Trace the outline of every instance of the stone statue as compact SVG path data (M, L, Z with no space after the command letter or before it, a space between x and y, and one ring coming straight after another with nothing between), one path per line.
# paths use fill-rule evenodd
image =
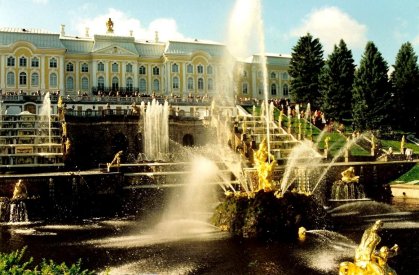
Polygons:
M112 161L109 163L107 163L107 168L108 172L110 172L110 168L115 165L118 167L120 166L121 158L121 156L123 153L122 149L121 151L117 152L114 157Z
M114 24L112 20L111 19L110 17L106 23L107 31L107 33L112 33L114 32L113 28Z
M255 154L255 161L258 174L259 183L258 190L271 191L272 189L272 173L276 164L274 156L269 152L268 153L268 148L266 138L264 138L260 144L258 150ZM270 158L270 163L269 161Z
M19 179L14 188L12 200L22 200L26 199L28 195L27 193L27 189L25 185L22 181L22 179Z
M396 273L387 263L388 258L397 255L399 248L397 244L390 248L385 246L381 247L379 251L375 250L381 239L377 232L382 228L383 224L381 220L377 220L371 227L366 229L364 232L359 245L356 249L354 263L350 262L341 262L339 269L339 275L348 274L354 274L361 275L365 274L380 275L396 275Z
M352 167L350 167L342 172L341 174L342 176L342 181L345 183L358 183L359 181L359 176L355 176L354 167L350 166Z

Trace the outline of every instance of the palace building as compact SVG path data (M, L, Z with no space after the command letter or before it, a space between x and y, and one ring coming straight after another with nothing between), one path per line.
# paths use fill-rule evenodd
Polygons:
M226 46L218 43L195 41L176 41L160 42L157 33L154 41L136 41L131 31L129 36L113 35L113 21L107 22L108 30L106 34L89 36L88 30L84 37L66 35L63 24L60 33L53 33L32 29L0 28L0 88L3 94L20 92L30 94L47 91L56 92L66 96L106 94L121 95L146 95L177 96L183 98L190 96L213 96L225 90L232 90L237 98L264 98L262 72L259 55L254 55L245 60L234 59L228 52ZM288 70L290 56L266 55L268 76L268 93L270 98L288 98L289 81ZM225 86L227 75L232 75L234 85ZM224 62L232 58L233 62Z

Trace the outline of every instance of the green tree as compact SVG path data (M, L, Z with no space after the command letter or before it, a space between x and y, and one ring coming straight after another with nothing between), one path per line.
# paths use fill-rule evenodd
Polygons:
M309 33L305 36L302 36L293 48L293 50L289 68L289 73L291 77L290 94L293 101L298 102L310 103L313 109L318 109L321 105L321 98L319 78L321 70L324 65L323 54L323 50L318 38L314 39Z
M391 87L388 78L388 67L387 63L383 58L374 43L371 41L367 43L366 48L360 62L360 67L356 70L353 89L353 96L352 109L355 128L362 131L365 130L373 130L378 129L382 126L388 124L388 119L391 113L388 107L391 105Z
M342 40L340 40L339 46L334 45L334 51L329 55L321 74L320 83L321 83L323 100L322 105L322 111L325 113L326 117L340 122L344 119L351 118L352 86L353 87L355 67L351 50L348 50L346 43Z
M418 58L414 51L411 43L407 42L402 45L396 57L396 61L394 66L394 70L391 75L391 82L394 94L393 94L395 101L393 115L393 123L396 128L407 131L418 131L419 108L417 100L419 97L419 73Z

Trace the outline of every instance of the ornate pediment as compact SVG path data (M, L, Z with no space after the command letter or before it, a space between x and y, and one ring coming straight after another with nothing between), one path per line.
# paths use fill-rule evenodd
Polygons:
M116 45L109 45L111 46L104 47L100 49L95 50L94 53L98 54L113 55L135 56L139 55L138 54L138 53L133 52L123 47Z

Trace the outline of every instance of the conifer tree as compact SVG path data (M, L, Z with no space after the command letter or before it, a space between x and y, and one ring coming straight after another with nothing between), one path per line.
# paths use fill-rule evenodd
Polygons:
M313 109L318 109L321 105L321 97L319 81L321 70L324 65L323 54L323 50L318 38L314 39L310 33L305 36L302 36L293 48L292 56L290 62L289 73L291 77L290 94L294 102L310 103Z
M355 66L351 50L348 50L346 43L342 40L340 40L339 46L334 45L334 51L329 55L321 74L321 83L323 100L322 109L328 119L329 118L341 122L345 119L348 119L352 117L351 112L352 108L351 104L352 100L352 89L354 78Z
M360 67L356 70L353 89L353 97L352 108L354 124L357 130L374 130L379 128L388 124L388 119L391 112L389 109L391 97L391 87L388 78L388 67L387 63L383 58L374 43L370 41L367 43L366 48L360 62Z
M393 89L394 104L393 113L393 125L396 129L408 131L418 131L419 107L418 99L419 97L419 73L418 58L414 51L411 43L407 42L402 45L396 57L396 61L394 66L394 70L391 75L391 81Z

